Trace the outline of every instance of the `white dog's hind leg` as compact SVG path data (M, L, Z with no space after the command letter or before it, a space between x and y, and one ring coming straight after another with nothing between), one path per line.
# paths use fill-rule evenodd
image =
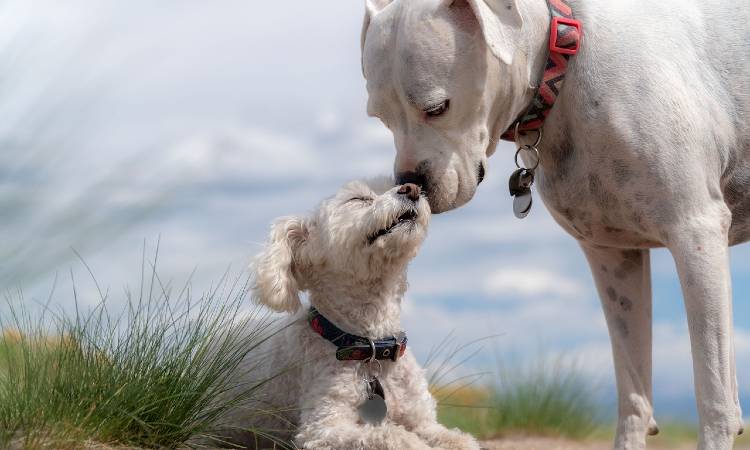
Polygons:
M652 332L651 328L652 304L650 262L649 250L627 250L583 246L583 249L591 267L604 311L609 330L613 353L618 395L618 423L615 444L617 450L645 449L646 435L659 433L653 417L651 369L652 365L651 350Z
M728 232L731 216L724 203L716 203L707 207L708 211L700 215L694 215L684 223L669 230L669 248L675 260L683 292L689 324L700 425L699 449L712 450L731 449L735 437L741 429L742 417L738 402L735 369L730 270L729 265Z

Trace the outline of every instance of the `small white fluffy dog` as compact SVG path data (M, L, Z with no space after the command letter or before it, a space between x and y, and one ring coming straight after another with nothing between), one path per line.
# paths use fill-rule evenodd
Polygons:
M403 450L438 449L462 450L479 449L477 442L469 435L443 427L436 420L436 403L429 391L424 372L408 350L395 361L383 359L379 378L385 394L387 417L378 425L364 424L357 409L367 399L367 387L361 376L362 360L337 360L337 347L312 328L307 309L301 311L300 291L308 291L311 306L343 332L375 340L397 336L401 330L400 316L402 299L407 286L406 275L407 264L415 255L426 234L431 211L416 185L408 184L394 187L392 179L384 178L367 182L355 181L346 185L333 197L324 201L311 217L284 217L274 223L266 249L256 258L254 300L280 312L297 313L289 317L289 325L268 342L271 353L267 364L268 375L282 373L264 388L269 409L286 409L284 420L275 424L263 423L263 427L288 428L287 436L299 447L308 450L333 450L380 449ZM260 425L250 409L236 408L227 425L244 428ZM389 348L378 348L378 356L393 356ZM364 348L365 357L371 354L369 346Z

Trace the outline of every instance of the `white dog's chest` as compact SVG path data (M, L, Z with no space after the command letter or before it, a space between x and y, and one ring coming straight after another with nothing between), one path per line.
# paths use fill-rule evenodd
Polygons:
M630 248L651 248L661 246L665 237L660 236L658 223L666 219L660 216L659 205L667 199L661 199L657 186L648 188L648 180L634 181L636 170L620 161L614 163L610 169L618 175L607 174L605 170L589 170L577 168L558 168L559 172L539 170L537 177L538 190L545 204L557 222L570 234L578 240L604 246ZM631 184L645 186L641 189L632 189Z

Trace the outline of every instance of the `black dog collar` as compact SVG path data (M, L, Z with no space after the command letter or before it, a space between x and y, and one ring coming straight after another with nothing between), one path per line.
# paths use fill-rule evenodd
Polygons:
M402 332L391 338L375 340L347 333L343 331L322 315L312 306L308 314L308 322L314 331L337 346L336 356L337 360L367 360L373 358L373 348L376 360L389 360L396 361L405 353L407 342L406 334Z

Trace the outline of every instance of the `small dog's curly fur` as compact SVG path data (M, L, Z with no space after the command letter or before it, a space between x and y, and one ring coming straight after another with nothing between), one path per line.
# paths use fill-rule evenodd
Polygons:
M401 303L407 286L406 265L415 255L426 234L430 213L428 202L422 197L413 200L389 179L349 182L333 197L324 201L311 217L285 217L274 222L268 244L254 263L255 276L254 300L275 310L291 313L288 325L268 342L267 375L278 375L264 390L268 409L286 410L281 421L259 423L251 408L237 408L227 419L227 426L243 428L256 426L286 430L286 437L305 450L424 450L428 449L479 450L479 445L470 435L443 427L436 419L436 402L429 392L425 374L409 350L397 362L383 361L380 379L385 391L388 413L384 422L377 426L362 424L357 407L366 399L366 387L356 373L361 362L335 360L336 347L310 328L300 301L300 292L307 291L312 305L344 331L374 339L390 337L401 331Z

